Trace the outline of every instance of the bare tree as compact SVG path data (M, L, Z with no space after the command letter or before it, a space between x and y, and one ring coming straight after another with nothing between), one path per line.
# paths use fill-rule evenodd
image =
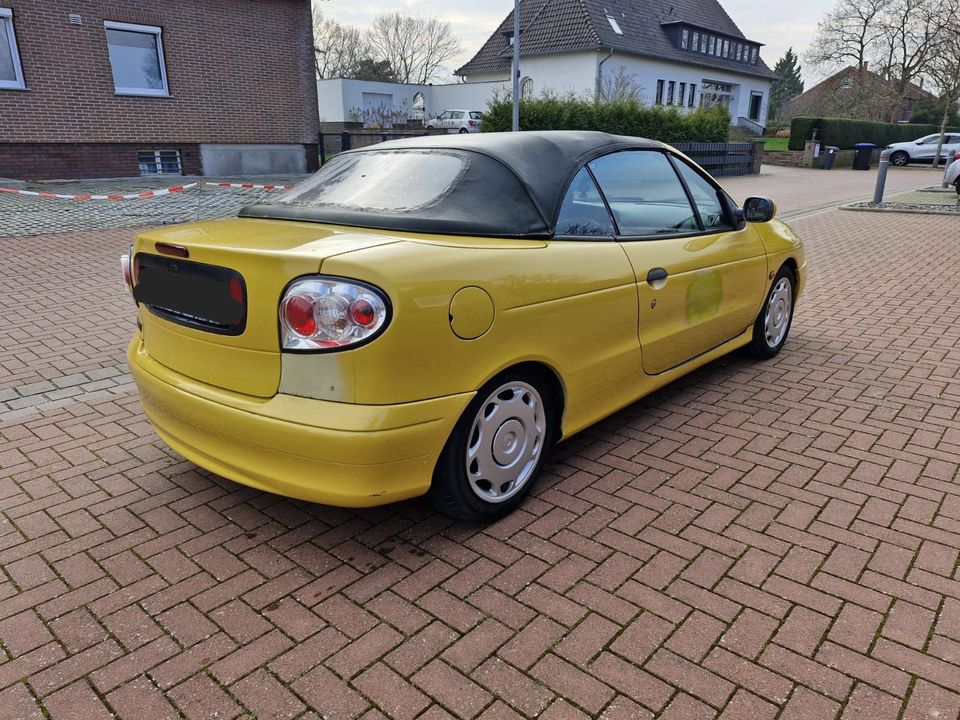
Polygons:
M639 83L635 74L628 72L624 66L620 65L615 73L604 75L599 84L598 102L605 103L623 101L640 102L644 88Z
M940 126L940 137L935 155L934 164L939 164L947 125L951 115L951 109L955 110L960 102L960 31L955 29L960 21L960 8L953 7L948 18L950 30L945 30L937 51L927 70L937 89L944 108Z
M828 13L818 25L817 32L813 43L806 55L807 62L815 66L833 70L845 65L853 65L859 68L863 66L874 50L879 39L881 13L890 0L838 0L833 10Z
M318 7L313 8L313 25L315 60L317 76L322 79L354 76L364 61L370 57L372 51L359 30L353 27L341 24L331 19L326 18Z
M375 19L368 36L369 43L375 56L389 63L400 82L424 84L436 78L443 66L459 54L461 50L460 42L453 34L450 24L435 18L427 18L394 12L381 14Z
M890 0L885 8L880 20L882 57L881 72L889 80L896 82L899 91L902 95L909 84L929 70L933 61L937 58L939 48L949 34L948 25L951 15L952 3L941 0Z

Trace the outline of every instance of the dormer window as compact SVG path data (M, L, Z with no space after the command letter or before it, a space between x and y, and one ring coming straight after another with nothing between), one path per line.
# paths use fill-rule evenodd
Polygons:
M683 22L669 22L662 25L676 48L685 51L719 58L733 62L755 65L759 58L759 47L741 38L734 38L713 33L693 25L689 25ZM607 18L614 22L612 16L608 14Z
M608 14L606 17L614 32L619 35L625 35L621 27L617 21L613 16Z

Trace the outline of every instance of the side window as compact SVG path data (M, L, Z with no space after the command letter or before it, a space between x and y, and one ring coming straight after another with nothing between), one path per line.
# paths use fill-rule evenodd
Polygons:
M452 119L463 119L464 114L463 111L456 111L451 114Z
M602 157L592 162L590 166L604 195L612 210L621 235L630 236L651 236L699 231L699 224L677 174L662 151L636 151L623 151Z
M717 189L690 166L679 158L674 158L675 163L692 196L699 213L703 225L706 230L733 229L720 198Z
M594 182L586 168L582 168L572 181L562 204L555 231L555 235L586 236L613 236L614 232L612 221Z

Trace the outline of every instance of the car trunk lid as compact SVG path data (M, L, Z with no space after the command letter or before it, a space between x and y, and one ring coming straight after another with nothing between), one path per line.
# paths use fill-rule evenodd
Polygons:
M138 236L134 251L135 285L146 352L161 364L193 379L232 391L258 397L272 397L279 387L281 367L278 322L278 306L287 283L298 277L318 273L325 258L396 242L398 238L332 226L272 220L236 219L154 230Z

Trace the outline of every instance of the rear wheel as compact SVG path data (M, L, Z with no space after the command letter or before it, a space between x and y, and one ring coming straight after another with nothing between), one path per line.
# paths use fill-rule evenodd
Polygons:
M905 166L910 162L910 158L907 152L903 151L897 151L892 153L890 157L890 161L893 165L898 166Z
M461 519L490 520L504 516L515 508L530 490L541 470L554 439L553 425L554 401L539 378L519 373L499 376L483 387L459 419L438 461L428 497L435 508L450 517Z
M765 303L755 322L752 339L748 349L756 357L763 359L771 358L778 354L786 340L792 323L796 282L795 274L787 265L779 270L774 279Z
M460 128L459 133L460 134L466 134L469 132L467 128Z

